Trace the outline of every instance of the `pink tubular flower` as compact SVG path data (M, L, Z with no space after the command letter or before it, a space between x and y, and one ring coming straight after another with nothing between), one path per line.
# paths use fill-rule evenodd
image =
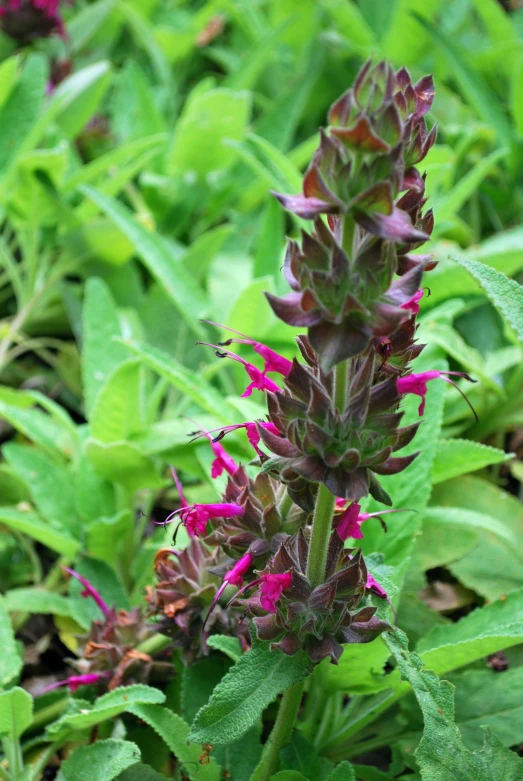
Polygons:
M179 494L181 507L169 514L167 518L162 522L154 522L158 525L165 525L171 522L179 515L180 521L184 524L190 536L204 536L207 524L210 519L217 518L225 518L243 515L243 509L240 505L232 503L196 504L189 505L184 495L181 483L173 467L171 466L171 472Z
M367 577L366 585L366 589L371 591L379 597L384 599L388 599L388 595L386 591L380 586L370 573L369 573Z
M219 435L212 441L216 443L228 433L243 428L246 430L248 440L258 455L262 455L262 454L258 446L261 438L259 433L257 424L271 433L277 436L281 436L280 432L272 422L262 421L255 422L251 421L247 421L242 423L230 425L207 433L214 433L214 431L220 431Z
M466 396L452 380L446 375L452 375L466 379L471 382L476 382L467 373L454 371L442 372L435 370L431 370L417 374L411 374L397 379L397 389L399 394L406 394L411 393L419 396L422 400L418 410L420 416L423 415L425 407L425 399L427 391L427 382L439 378L450 384L458 390L469 406L478 422L478 418L475 411Z
M413 512L412 510L404 509L389 509L371 513L360 513L361 507L357 502L352 502L350 506L337 518L337 523L336 530L341 540L344 541L350 538L357 539L363 539L363 534L360 527L364 522L373 517L379 517L385 514L409 511Z
M232 585L240 588L243 584L244 576L249 569L253 565L254 558L250 552L245 553L225 575L222 583L215 596L205 619L203 626L204 629L208 619L223 592L228 585Z
M263 374L270 372L276 372L281 374L287 378L292 368L292 361L286 358L265 345L231 328L209 321L205 321L215 326L231 332L237 334L237 336L220 343L221 346L228 346L233 343L244 344L250 345L256 353L257 353L264 359L264 365Z
M67 686L73 694L81 686L99 683L112 675L108 672L102 672L100 673L92 673L75 676L69 676L68 678L49 685L44 688L41 693L44 693L63 686Z
M91 597L99 607L103 614L107 616L109 614L110 610L108 606L102 598L98 591L93 587L91 583L77 572L64 566L64 570L79 581L84 586L84 590L80 593L84 598Z
M261 594L260 599L260 603L263 609L270 613L276 613L276 603L285 589L289 588L292 582L292 572L278 574L273 574L269 573L261 575L261 585L260 590Z
M417 315L420 310L419 302L424 294L424 289L420 289L409 299L404 303L400 305L400 308L411 311L413 315Z
M215 458L211 466L211 477L214 479L220 476L224 471L232 477L238 469L238 466L232 457L230 456L219 442L214 440L209 431L202 430L202 434L209 440Z
M281 391L281 388L269 378L260 370L255 366L229 350L222 350L220 346L208 343L198 342L201 344L212 347L216 350L216 355L222 358L229 357L243 365L251 381L245 390L241 395L242 398L249 397L254 389L275 392Z

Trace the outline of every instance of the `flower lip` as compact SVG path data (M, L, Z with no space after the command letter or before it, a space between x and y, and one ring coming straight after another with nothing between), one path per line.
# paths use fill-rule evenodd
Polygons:
M205 342L197 342L197 344L211 347L215 349L215 353L217 357L224 358L228 357L242 364L251 380L251 382L246 389L241 395L242 398L250 396L255 388L262 391L280 392L281 388L263 372L255 366L231 351L227 350L222 350L219 345Z
M352 502L337 518L336 530L341 540L345 541L350 538L357 539L363 539L363 534L360 528L362 524L369 519L375 517L379 519L385 531L387 531L385 523L381 519L381 515L403 512L417 512L408 508L386 509L370 513L362 513L360 505L356 502Z
M479 419L471 403L454 381L450 379L448 375L456 376L467 380L474 383L478 381L473 379L465 372L432 370L416 374L415 373L404 376L397 379L397 389L399 394L407 394L409 393L420 396L422 400L419 406L418 410L420 417L424 413L427 389L427 382L439 378L455 387L465 400L472 411L477 423Z

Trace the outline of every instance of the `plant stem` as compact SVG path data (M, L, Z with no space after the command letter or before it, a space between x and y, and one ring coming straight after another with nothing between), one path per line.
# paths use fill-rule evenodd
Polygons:
M328 546L335 503L335 497L324 484L320 483L317 496L312 528L307 565L307 576L313 589L323 583L328 550Z
M344 361L337 365L335 371L335 377L334 400L336 408L341 415L345 411L347 400L348 374L348 361Z
M305 681L301 681L288 689L283 695L280 705L278 715L272 731L264 748L261 759L252 776L250 781L268 781L273 774L278 770L280 749L288 743L295 724L301 701Z
M284 521L287 516L289 512L293 505L293 501L289 494L286 489L278 506L279 511Z
M151 655L158 653L172 643L172 638L159 634L155 634L145 640L136 647L137 651Z

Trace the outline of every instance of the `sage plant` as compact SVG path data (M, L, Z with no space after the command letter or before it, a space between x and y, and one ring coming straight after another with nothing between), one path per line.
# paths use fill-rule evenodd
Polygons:
M330 108L328 129L322 130L319 146L305 174L300 195L274 193L285 209L310 222L310 229L288 243L283 271L291 289L283 298L266 294L274 313L286 323L307 330L296 339L301 359L288 360L251 336L232 331L228 340L209 344L220 359L241 363L249 381L243 395L266 394L267 420L235 422L216 432L194 432L206 438L214 451L213 477L225 472L229 478L221 503L188 505L176 475L181 505L167 520L184 525L193 539L188 554L162 551L158 567L160 582L148 598L164 632L169 633L194 654L207 653L206 641L213 627L234 629L229 614L239 606L250 617L259 639L269 641L275 654L305 652L314 664L328 657L336 665L346 643L368 643L392 626L378 616L368 596L388 597L386 592L368 572L362 553L349 542L363 538L362 523L409 508L395 508L379 479L405 470L418 455L397 453L415 437L420 422L402 426L401 398L410 393L422 398L418 414L423 415L427 382L439 378L453 383L447 374L435 371L414 374L410 365L424 347L415 342L423 273L435 266L429 255L416 252L428 239L433 227L433 211L425 209L425 175L417 169L436 139L436 127L428 131L425 118L435 95L431 76L414 83L405 68L395 73L389 64L367 62L352 87ZM268 778L300 704L301 683L288 690L256 780ZM222 443L230 431L244 429L261 469L254 479L228 455ZM369 495L390 509L362 514L359 501ZM263 369L236 353L237 344L249 348L263 360ZM212 575L221 575L221 585L201 571L207 557Z

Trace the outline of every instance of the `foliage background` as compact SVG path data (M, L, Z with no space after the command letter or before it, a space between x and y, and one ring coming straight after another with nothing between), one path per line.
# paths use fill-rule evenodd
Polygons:
M218 488L209 479L210 454L206 442L187 443L194 419L207 429L264 415L259 399L239 399L243 374L194 344L211 333L202 318L232 326L292 357L292 330L275 320L261 292L287 290L280 271L286 235L299 231L301 220L287 218L267 190L297 191L330 103L348 86L369 54L409 68L415 78L434 71L438 91L430 119L440 122L438 141L426 160L427 188L437 221L430 249L441 263L426 279L431 294L422 301L420 340L430 343L417 365L469 371L479 382L467 393L479 416L477 425L457 392L440 387L429 389L429 413L415 444L424 454L409 471L389 480L395 505L416 508L416 516L393 516L386 538L376 525L364 537L364 553L383 553L381 572L395 590L400 623L428 666L456 683L456 719L467 748L481 748L480 724L488 724L506 747L523 744L521 705L523 618L523 512L521 506L523 408L520 302L516 286L502 293L476 281L454 258L471 259L520 281L523 268L522 188L523 152L523 8L494 0L299 0L218 0L198 3L169 0L79 0L64 10L67 37L43 39L21 49L6 35L0 35L0 402L2 449L0 468L0 583L3 608L25 646L24 667L15 645L1 683L58 673L76 648L75 631L86 628L94 613L62 579L60 564L73 562L119 607L141 604L155 552L171 535L152 529L145 516L163 517L175 502L165 467L171 462L184 472L189 498L212 501ZM396 771L415 779L419 769L411 754L422 728L418 713L408 696L369 731L346 709L341 694L378 696L389 651L381 642L363 657L346 652L339 669L323 671L331 696L329 716L308 713L304 731L321 755L334 760L367 756L384 770L392 757L379 752L392 744ZM152 730L139 742L143 760L164 771L166 752L155 762ZM486 655L506 648L511 669L499 675L484 663ZM251 455L241 434L227 438L232 454L247 461ZM219 676L202 669L199 700L203 705Z

